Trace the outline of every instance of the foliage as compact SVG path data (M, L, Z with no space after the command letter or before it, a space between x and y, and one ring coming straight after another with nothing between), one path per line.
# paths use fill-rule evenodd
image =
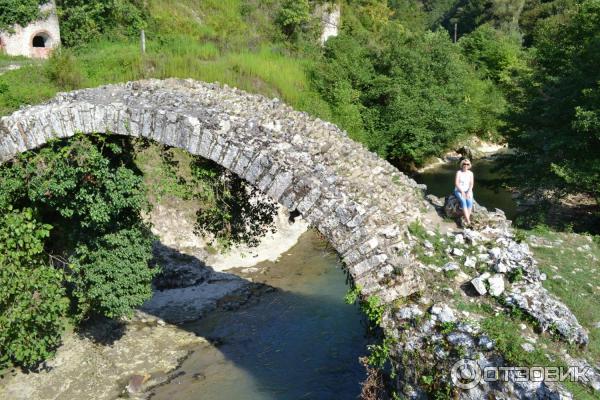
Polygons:
M141 176L135 169L127 149L130 145L126 139L97 136L78 136L70 141L55 141L36 152L23 153L17 160L0 168L0 207L5 209L12 204L21 207L30 207L36 210L40 220L55 227L45 245L48 251L67 272L69 283L67 287L74 309L78 309L77 317L82 318L92 314L98 314L114 317L128 314L150 296L150 281L156 270L147 264L152 254L152 236L147 225L141 221L141 214L148 206Z
M61 40L65 46L72 47L81 45L97 39L102 35L108 33L112 36L130 36L139 35L140 30L146 26L147 11L142 0L58 0L57 4L61 26Z
M15 24L17 24L23 27L28 25L31 22L41 17L40 9L40 5L46 4L48 0L0 0L0 30L11 30Z
M60 343L64 322L68 307L68 302L65 298L65 290L62 285L63 277L62 271L52 268L44 254L44 241L48 238L51 226L38 222L34 217L31 209L17 210L5 208L0 223L0 368L15 363L31 369L43 360L51 356Z
M158 272L158 268L148 268L152 255L152 236L147 226L139 224L130 228L124 228L116 232L112 232L81 245L76 248L69 282L73 285L72 293L77 303L78 315L83 316L94 314L100 314L110 318L117 318L124 315L130 315L135 307L139 306L152 295L151 284L152 279Z
M55 83L60 89L68 91L82 87L84 82L84 77L73 53L67 49L60 48L53 52L45 66L45 71L49 79Z
M192 165L192 173L195 181L203 187L196 195L202 205L197 214L196 232L204 236L213 236L224 248L234 244L244 243L250 246L256 246L260 243L260 239L269 231L274 231L274 217L276 209L276 204L261 196L260 191L232 173L213 163L197 156Z
M561 18L551 18L540 22L534 37L536 52L533 76L524 82L524 95L519 98L513 109L509 139L510 145L522 151L511 163L511 172L515 180L535 191L550 189L555 196L559 197L569 192L582 192L590 194L600 201L600 105L600 72L597 67L600 62L600 0L586 0L579 6L565 12Z
M437 155L469 135L477 133L485 134L496 129L498 116L503 110L504 102L498 98L491 83L480 80L445 33L431 32L416 34L407 31L393 21L388 21L387 25L377 28L384 32L371 34L354 28L352 33L345 33L327 42L323 58L313 72L313 81L322 96L331 104L334 120L349 131L351 137L364 143L370 148L394 163L405 168L413 164L421 165L430 157ZM364 30L366 26L358 25Z
M370 321L377 326L381 324L384 312L385 312L385 305L381 301L379 297L374 295L368 297L360 303L362 310Z
M367 347L370 353L367 359L369 364L374 367L382 369L385 365L388 360L390 355L391 347L396 343L395 339L389 336L386 336L381 343L369 345Z
M298 33L310 20L310 6L308 0L285 0L282 5L277 16L276 21L286 35L291 36Z
M507 34L486 24L479 27L471 33L461 38L459 42L464 55L476 67L483 77L492 79L495 83L499 83L504 86L511 85L516 74L523 73L528 68L526 55L521 46L520 39L514 35Z

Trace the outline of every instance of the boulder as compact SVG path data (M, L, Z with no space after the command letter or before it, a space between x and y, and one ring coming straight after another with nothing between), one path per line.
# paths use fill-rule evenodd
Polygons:
M504 278L502 274L497 274L488 278L489 287L489 291L490 295L494 296L498 296L504 292L505 287Z
M487 273L482 274L482 275L471 280L471 283L479 295L484 295L487 293L487 289L485 285L485 281L489 276L490 275Z
M457 319L455 315L453 310L447 305L443 304L434 304L431 309L431 314L436 316L438 320L442 323L446 323L455 322Z

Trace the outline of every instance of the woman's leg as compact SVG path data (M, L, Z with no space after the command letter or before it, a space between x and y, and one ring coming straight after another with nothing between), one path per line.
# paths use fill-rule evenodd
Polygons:
M467 221L470 225L470 217L472 212L473 204L473 198L471 197L467 197L465 200L466 205L465 212L465 216L467 220Z
M467 199L462 197L458 190L455 190L454 193L456 198L459 200L463 214L468 223L470 223L470 216L469 211L467 205Z

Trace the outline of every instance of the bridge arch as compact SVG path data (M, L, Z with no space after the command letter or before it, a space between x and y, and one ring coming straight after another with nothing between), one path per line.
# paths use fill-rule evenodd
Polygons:
M269 99L233 88L190 80L170 79L165 80L145 80L62 93L46 103L25 108L0 119L0 162L8 161L20 153L37 148L52 139L69 137L79 132L90 133L96 132L147 138L210 159L235 173L290 210L296 210L324 235L341 256L355 282L366 296L377 295L386 303L424 288L405 236L408 223L417 217L423 197L416 183L388 163L347 137L346 133L332 124L294 110L277 99Z

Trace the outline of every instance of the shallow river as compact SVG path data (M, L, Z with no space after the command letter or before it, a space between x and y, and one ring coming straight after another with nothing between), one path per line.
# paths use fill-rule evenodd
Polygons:
M490 209L498 208L504 211L508 219L513 220L517 212L517 206L509 191L503 188L498 184L501 177L498 173L493 171L495 164L494 159L479 159L472 162L472 168L475 178L475 184L473 189L475 200L480 204ZM458 169L458 162L448 162L429 169L416 177L417 182L426 184L428 188L427 192L442 198L451 193L454 187L454 180L455 174Z
M300 239L297 245L284 254L278 263L263 263L266 269L265 273L254 276L254 282L263 282L278 289L262 296L257 303L243 307L239 310L215 313L199 321L187 324L182 327L208 338L218 345L198 347L174 374L181 374L167 384L153 389L152 399L260 400L273 399L354 399L360 392L360 383L366 376L357 358L366 354L365 322L357 307L345 304L343 299L348 288L345 283L345 276L334 253L326 250L314 231L308 231Z

